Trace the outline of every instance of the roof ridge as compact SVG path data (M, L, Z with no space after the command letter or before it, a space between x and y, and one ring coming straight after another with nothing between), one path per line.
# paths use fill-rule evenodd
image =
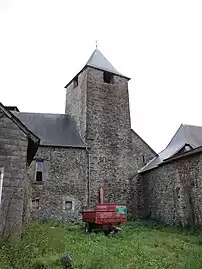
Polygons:
M170 141L167 145L163 151L167 148L169 147L169 146L172 142L174 138L179 131L183 126L183 124L181 123L174 135L172 137Z
M188 124L183 124L184 127L197 127L202 128L202 126L198 125Z
M58 113L50 113L44 112L46 113L40 112L28 112L22 111L24 112L20 111L21 112L16 111L12 111L13 114L31 114L40 115L38 114L45 115L60 115L65 116L63 115L71 116L69 114L63 113L64 114Z

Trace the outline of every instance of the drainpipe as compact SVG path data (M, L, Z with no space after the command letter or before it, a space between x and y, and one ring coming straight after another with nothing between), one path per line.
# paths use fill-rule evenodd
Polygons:
M90 204L90 197L91 181L91 164L90 151L88 150L93 148L88 147L90 148L88 149L87 143L86 146L86 150L88 157L88 201L87 203L89 208ZM98 137L98 133L93 141L93 143L95 143Z
M100 191L100 204L104 204L104 191L103 186L101 186Z
M91 174L91 165L90 152L86 146L86 150L88 158L88 193L87 204L89 208L90 204L90 192L91 180L91 176L90 178Z
M4 172L4 168L1 168L0 171L0 206L1 208L2 194L3 182Z

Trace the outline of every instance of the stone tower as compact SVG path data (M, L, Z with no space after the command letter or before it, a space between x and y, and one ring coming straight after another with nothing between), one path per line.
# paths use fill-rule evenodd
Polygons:
M93 53L84 67L66 86L66 113L70 114L75 120L82 137L89 149L89 166L90 170L89 185L89 205L94 204L98 198L98 193L100 186L104 187L105 202L122 202L126 203L128 199L129 183L129 179L134 172L132 168L132 146L131 129L129 105L128 84L129 78L124 76L117 71L97 48Z

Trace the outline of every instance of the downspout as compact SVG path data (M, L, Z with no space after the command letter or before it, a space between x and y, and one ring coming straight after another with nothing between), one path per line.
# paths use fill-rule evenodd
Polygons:
M89 149L91 149L94 147L90 148L90 147L88 148L87 144L85 144L86 146L86 150L88 157L88 199L87 204L89 208L90 206L90 198L91 182L91 162L90 153ZM98 137L98 134L96 134L96 136L94 140L92 141L95 143Z
M100 192L100 204L104 204L104 190L102 186L101 185Z
M88 158L88 191L87 204L89 208L90 206L90 193L91 179L91 165L90 152L87 147L86 145L86 150Z
M1 208L2 196L2 192L3 184L4 172L4 168L1 168L0 171L0 206Z

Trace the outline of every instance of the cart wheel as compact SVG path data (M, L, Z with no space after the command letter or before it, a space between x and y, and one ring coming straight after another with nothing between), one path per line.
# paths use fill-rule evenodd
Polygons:
M92 231L92 227L90 223L86 223L85 226L85 232L87 233L91 233Z

